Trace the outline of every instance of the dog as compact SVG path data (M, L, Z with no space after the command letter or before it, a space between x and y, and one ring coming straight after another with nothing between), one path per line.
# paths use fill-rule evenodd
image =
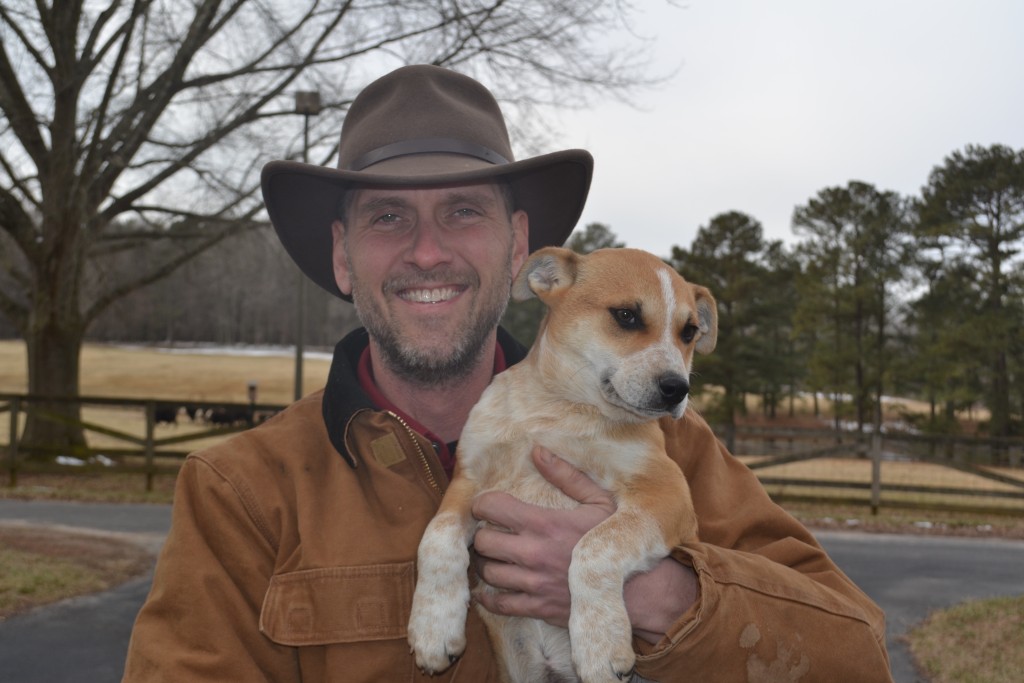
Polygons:
M648 570L678 544L696 539L697 524L687 484L679 467L667 457L659 418L680 419L687 407L693 353L711 353L717 341L717 308L709 290L689 283L656 256L636 249L603 249L584 256L563 248L548 247L531 254L512 284L512 297L520 301L537 295L549 308L527 358L495 377L472 410L461 436L453 479L417 550L418 577L407 635L418 666L431 675L446 670L465 649L465 617L471 597L468 578L469 552L478 523L471 515L472 499L482 491L499 490L536 505L564 509L579 505L540 476L530 458L534 445L541 445L583 471L615 497L617 511L581 538L573 551L568 578L572 602L568 630L534 619L494 615L477 605L508 683L547 681L618 682L630 677L635 664L630 623L623 600L623 584L630 575ZM496 590L480 582L474 590Z

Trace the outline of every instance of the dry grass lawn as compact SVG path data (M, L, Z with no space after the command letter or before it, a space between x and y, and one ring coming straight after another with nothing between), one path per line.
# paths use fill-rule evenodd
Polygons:
M247 388L250 380L258 383L258 403L287 404L293 399L294 358L285 351L278 355L225 355L214 350L180 349L173 352L154 348L85 344L81 358L81 395L165 399L180 401L216 401L244 403L248 401ZM23 393L27 391L26 354L24 344L16 340L0 340L0 393ZM303 393L309 393L323 386L329 367L329 359L307 355L303 363Z
M0 525L0 607L0 621L37 606L76 596L104 590L145 572L152 566L153 558L149 553L132 543L107 537L61 531L40 527Z
M1016 683L1021 680L1024 669L1024 596L970 602L944 611L935 613L908 635L909 646L920 666L926 671L932 683Z
M80 386L82 396L165 400L181 403L196 401L248 403L248 383L257 383L257 403L284 406L292 401L294 393L294 357L283 351L279 354L257 355L227 355L212 349L165 349L86 344L82 350ZM144 409L85 404L81 412L84 421L142 438L145 431ZM27 389L26 356L24 344L20 341L2 340L0 344L0 393L25 393ZM320 389L325 383L330 363L322 354L306 354L303 365L303 389L306 394ZM160 424L156 427L155 436L158 440L206 431L208 425L193 425L183 420L177 425ZM96 432L87 432L87 439L91 448L126 448L132 445L122 440ZM187 441L173 449L190 451L209 446L220 439L216 438ZM0 415L0 444L6 443L9 423L4 415Z

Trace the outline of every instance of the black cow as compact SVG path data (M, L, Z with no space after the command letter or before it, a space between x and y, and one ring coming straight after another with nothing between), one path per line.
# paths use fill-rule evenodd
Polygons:
M247 407L231 406L220 406L210 410L208 418L209 422L215 425L234 426L246 424L251 425L252 421L251 410Z
M164 404L156 404L154 412L155 422L157 425L162 424L177 425L178 408L175 406Z

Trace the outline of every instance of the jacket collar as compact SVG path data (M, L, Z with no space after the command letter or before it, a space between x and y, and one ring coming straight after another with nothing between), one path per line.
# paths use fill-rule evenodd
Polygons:
M335 449L352 468L356 468L356 459L346 448L344 438L346 427L354 415L363 410L378 410L359 384L356 374L359 358L369 342L368 334L364 328L359 328L346 336L336 345L322 401L322 413L330 440ZM500 326L498 332L498 341L504 354L508 367L516 364L525 357L527 350Z

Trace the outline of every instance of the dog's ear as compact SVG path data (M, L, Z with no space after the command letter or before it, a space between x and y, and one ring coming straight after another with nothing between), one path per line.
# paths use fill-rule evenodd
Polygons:
M694 292L696 303L698 322L700 333L695 346L696 351L702 354L707 354L712 352L716 346L718 325L717 303L707 288L694 285Z
M545 300L551 295L571 285L575 280L579 255L568 249L556 247L546 247L532 254L520 270L512 286L512 297L517 301L523 301L535 296Z

